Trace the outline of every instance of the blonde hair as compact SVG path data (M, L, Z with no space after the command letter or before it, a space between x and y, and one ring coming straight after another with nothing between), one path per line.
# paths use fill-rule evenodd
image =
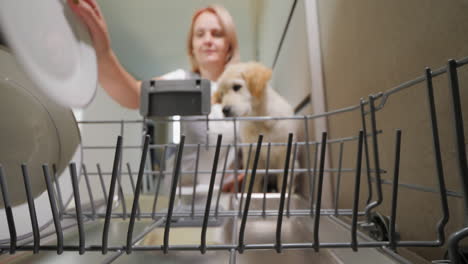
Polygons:
M224 32L226 39L229 44L228 53L225 65L230 64L228 63L238 62L240 58L239 49L236 30L232 17L229 13L224 7L217 5L209 5L209 6L196 10L192 18L187 40L187 50L191 65L192 71L196 73L200 73L199 65L193 53L193 43L192 43L194 31L194 25L196 20L201 14L205 12L209 12L217 16L220 22Z

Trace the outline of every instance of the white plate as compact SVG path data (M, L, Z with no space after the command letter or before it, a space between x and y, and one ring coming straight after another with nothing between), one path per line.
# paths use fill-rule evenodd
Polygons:
M97 86L97 68L96 55L88 31L71 10L64 0L42 0L38 1L24 0L1 0L0 5L0 29L7 44L13 51L29 76L43 93L64 106L75 108L82 108L91 102L94 97Z
M69 162L76 162L79 176L81 172L82 153L80 133L71 110L55 103L43 95L37 92L33 84L19 66L13 56L4 48L0 46L0 97L3 101L0 105L0 145L8 147L0 147L0 162L3 166L8 186L18 238L27 237L32 230L28 206L26 202L24 185L20 167L21 163L26 163L28 167L39 226L42 227L52 222L52 215L41 167L43 163L56 164L59 174L58 179L61 190L63 201L65 205L69 203L73 194L70 175L68 169ZM10 237L3 203L0 203L0 221L5 224L0 225L0 243L8 241Z

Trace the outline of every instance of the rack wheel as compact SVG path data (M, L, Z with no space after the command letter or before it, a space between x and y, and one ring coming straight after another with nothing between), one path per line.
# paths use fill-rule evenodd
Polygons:
M369 231L372 238L378 241L389 241L390 222L389 218L377 212L372 212L369 217L370 221L373 225L373 226Z

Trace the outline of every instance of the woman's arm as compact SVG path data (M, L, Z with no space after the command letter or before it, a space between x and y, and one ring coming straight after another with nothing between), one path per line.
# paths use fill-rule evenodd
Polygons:
M112 49L109 35L106 24L99 7L95 0L67 0L70 7L81 19L87 27L91 35L96 52L97 58L99 82L109 95L122 106L135 109L139 107L141 81L137 80L126 71L119 61Z
M135 109L139 108L140 102L140 97L141 81L138 81L125 70L118 60L115 54L112 52L105 57L100 59L98 62L99 82L110 96L121 105L125 107Z

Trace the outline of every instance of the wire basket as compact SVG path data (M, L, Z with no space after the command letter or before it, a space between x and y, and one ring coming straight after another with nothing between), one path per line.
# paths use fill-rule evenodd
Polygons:
M60 255L65 251L74 251L80 254L91 251L109 255L105 262L110 263L125 253L129 254L140 251L160 251L166 254L170 252L197 251L201 254L216 251L229 252L229 262L234 264L237 255L256 250L271 250L277 253L298 249L318 252L322 249L350 248L355 251L365 248L378 248L398 258L395 252L398 248L415 247L441 247L445 244L447 235L444 229L449 219L447 196L458 196L464 199L467 213L468 176L466 150L457 69L468 64L468 58L449 61L448 66L432 71L427 68L424 75L384 92L372 95L355 105L329 112L313 115L286 117L256 117L213 119L208 121L233 122L235 128L241 121L294 120L304 123L304 141L294 141L295 135L289 134L286 142L263 142L263 135L258 135L258 142L238 142L223 144L222 135L205 147L215 149L212 171L182 171L181 166L184 149L195 148L199 152L203 144L186 144L184 135L178 144L150 144L150 137L145 135L141 146L123 146L122 135L118 137L115 147L105 147L114 151L112 172L102 172L98 163L96 172L88 172L84 164L81 178L74 163L69 166L73 188L73 204L64 204L59 185L51 168L45 164L43 169L54 227L43 228L38 226L35 207L27 172L27 166L23 164L24 180L33 231L27 238L17 238L15 220L9 198L5 174L0 166L0 185L7 218L0 220L9 227L10 240L0 245L1 253L53 251ZM399 183L399 172L402 130L395 131L393 181L383 180L381 174L388 172L380 166L378 135L384 132L378 129L376 113L384 108L390 96L424 81L427 88L428 112L431 118L435 168L437 172L438 189L432 189L419 185L404 185ZM438 238L430 241L413 241L401 240L397 232L396 218L399 187L411 188L418 191L438 193L443 214L435 228ZM448 191L445 185L432 81L432 77L448 74L452 98L453 122L456 133L459 172L463 185L461 195ZM320 141L309 140L308 121L318 118L335 116L349 112L358 112L362 118L361 130L347 137L329 138L328 132L323 132ZM220 155L221 151L244 148L250 147L248 159L245 174L249 174L250 184L235 185L234 193L225 193L221 191L226 175L240 173L238 156L234 155L236 167L228 169L227 158ZM283 169L257 168L261 148L269 150L276 146L286 147L286 158ZM308 219L313 237L292 243L285 241L288 232L284 228L286 222L295 218ZM320 230L325 218L338 221L349 230L349 239L345 241L322 242ZM248 243L246 231L253 218L256 222L271 221L269 233L274 234L274 240L269 243ZM196 226L200 232L197 244L185 244L171 243L170 235L176 226ZM354 192L351 208L338 208L342 173L354 173ZM263 193L253 193L253 182L256 177L265 177L273 173L283 175L282 187L277 194L267 193L267 180L264 180ZM462 263L458 243L468 235L468 226L450 235L447 243L451 263ZM334 197L335 202L332 208L324 208L322 201L325 173L333 173L337 176ZM171 147L176 147L173 169L150 166L148 159L150 149L156 149L163 153L159 160L167 161L166 154ZM217 245L206 241L210 228L222 225L225 221L231 221L231 238ZM128 163L124 172L121 156L124 148L141 149L140 167L134 171ZM109 244L110 228L112 221L123 221L127 223L126 236L115 245ZM382 184L392 184L391 205L391 216L384 217L375 211L384 201ZM295 202L294 177L305 177L309 188L299 204ZM351 157L355 160L356 167L350 169L343 168L342 163L345 145L351 142L357 146ZM96 223L102 223L101 243L88 243L86 227ZM333 145L339 145L339 161L336 168L326 168L326 150ZM203 173L210 175L209 186L204 195L199 195L196 176ZM120 124L123 128L128 123L145 124L146 120L128 121L82 121L82 125ZM78 245L67 245L64 241L65 229L77 227L78 233ZM138 244L156 228L162 230L162 243ZM193 175L194 179L190 194L183 194L181 180L183 174ZM364 208L359 208L359 201L362 190L361 174L367 182L368 197ZM140 197L143 192L151 192L151 206L141 206ZM97 176L102 194L93 193L90 176ZM89 201L84 202L79 187L80 180L84 180ZM122 188L126 175L130 181L132 194L124 194ZM180 122L207 122L206 117L182 118ZM167 206L160 208L162 191L166 192ZM302 167L295 167L296 155L303 155ZM140 234L135 235L135 224L145 222ZM364 241L359 238L367 229L370 239ZM105 175L111 175L110 185L106 186L104 179ZM161 191L164 181L170 182L170 188ZM53 243L40 244L47 238L53 239ZM434 263L449 263L448 259ZM166 119L155 122L174 122ZM349 221L339 220L348 216ZM370 126L366 121L367 116L370 120Z

